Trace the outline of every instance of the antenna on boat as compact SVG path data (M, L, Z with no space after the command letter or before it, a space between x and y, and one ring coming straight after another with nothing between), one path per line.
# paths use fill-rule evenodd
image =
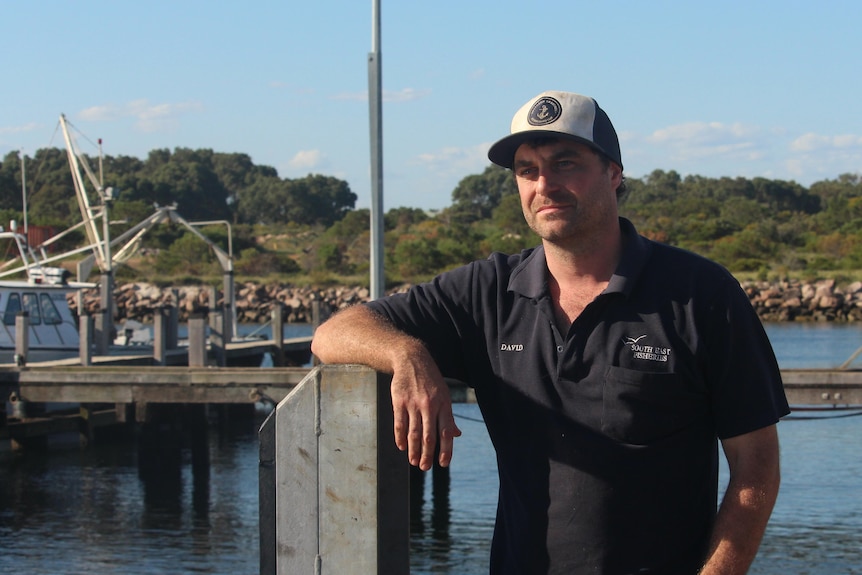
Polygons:
M23 232L25 237L28 237L28 221L27 202L26 181L25 156L23 149L20 150L21 162L22 194L23 210Z

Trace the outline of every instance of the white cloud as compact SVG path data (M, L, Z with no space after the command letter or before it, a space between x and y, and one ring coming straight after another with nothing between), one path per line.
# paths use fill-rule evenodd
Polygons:
M422 153L414 157L410 164L417 166L416 170L423 174L422 179L423 186L435 193L442 193L449 194L461 180L468 175L481 173L488 167L487 151L490 146L487 142L471 147L445 147L432 152Z
M793 140L790 145L790 150L797 152L808 152L817 150L862 147L862 136L851 135L849 134L833 136L822 135L811 133L807 133Z
M706 159L711 160L719 159L752 161L761 159L765 157L764 147L766 142L761 141L762 131L759 127L738 123L726 124L719 122L691 122L670 126L655 131L645 138L645 143L654 148L651 152L659 152L666 158L678 163L683 163ZM633 143L637 147L635 134L626 133L621 140Z
M796 177L803 178L812 181L816 179L832 179L844 173L857 173L862 165L862 136L847 134L830 136L810 132L798 137L787 144L788 154L784 162L785 169Z
M446 147L434 152L430 152L419 154L416 158L419 163L433 170L450 171L455 167L455 171L461 171L460 168L464 166L474 166L479 165L483 166L488 164L487 153L490 144L479 144L481 145L470 147Z
M92 121L114 121L129 118L135 119L135 128L145 132L152 132L174 128L178 121L178 117L186 113L200 111L204 107L198 102L191 102L152 104L147 99L140 99L121 105L108 105L94 106L83 110L77 115L82 119Z
M0 127L0 134L18 134L23 133L30 132L38 128L38 124L34 123L31 123L20 126L16 126Z
M687 145L691 144L708 145L733 139L737 139L750 137L758 132L758 128L744 125L740 123L726 124L718 122L691 122L667 127L655 131L648 139L654 142Z
M368 101L368 92L350 92L348 93L343 93L330 97L334 100L353 101Z
M318 150L303 150L294 155L288 162L289 167L294 170L307 170L317 168L323 163L324 155Z
M405 102L418 100L425 97L431 93L431 89L419 90L411 88L406 88L396 92L385 90L383 90L383 102Z

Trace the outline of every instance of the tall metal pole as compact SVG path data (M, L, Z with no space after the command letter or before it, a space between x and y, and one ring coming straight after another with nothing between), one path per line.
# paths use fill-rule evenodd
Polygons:
M382 93L380 43L380 0L372 0L372 50L368 57L371 175L372 190L370 222L370 294L372 299L376 299L384 295L385 284L383 258L384 253L383 240L383 168L382 145Z
M103 180L103 162L102 139L98 138L99 156L99 186L98 193L102 201L103 209L103 234L104 246L103 251L105 259L101 288L101 307L103 315L100 347L106 353L112 339L114 306L113 301L113 291L114 285L110 230L110 205L113 199L113 188L104 189Z

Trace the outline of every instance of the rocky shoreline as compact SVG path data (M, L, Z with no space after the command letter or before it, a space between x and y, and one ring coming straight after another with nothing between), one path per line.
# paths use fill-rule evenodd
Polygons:
M835 280L823 280L812 282L791 280L778 282L744 282L742 286L762 321L778 321L851 322L862 321L862 282L855 282L845 286L838 286ZM312 323L314 302L318 302L324 316L337 310L370 299L369 289L361 287L338 287L316 288L283 284L263 285L244 283L236 286L237 321L241 323L262 324L270 320L272 308L278 303L282 305L284 321L291 323ZM213 296L217 307L223 305L221 294L206 286L190 286L159 288L153 284L137 282L120 285L114 291L116 306L115 321L120 322L127 319L150 323L155 312L164 307L173 306L178 308L180 321L186 321L190 314L208 310ZM94 314L99 310L99 292L95 288L83 292L83 306L87 313ZM403 291L410 286L405 285L391 291ZM73 310L78 307L70 301Z

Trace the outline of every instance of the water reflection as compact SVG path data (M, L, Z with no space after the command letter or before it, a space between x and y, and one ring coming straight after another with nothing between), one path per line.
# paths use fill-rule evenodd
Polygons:
M193 451L189 436L166 459L180 464L141 474L137 442L98 436L94 444L82 451L74 440L67 449L19 456L0 452L0 572L85 575L113 574L148 575L165 573L250 574L259 570L257 420L221 417L212 412L203 450ZM778 426L782 442L783 482L776 509L751 574L862 575L862 445L862 417L823 421L786 421ZM463 435L457 442L448 476L421 475L422 491L411 490L411 574L416 575L474 575L487 573L497 496L495 457L482 423L458 418ZM480 417L476 405L455 405L456 413L476 419Z
M114 442L99 440L85 450L74 447L22 454L0 453L0 541L4 542L0 558L0 572L87 574L129 573L146 575L166 573L257 573L258 564L256 423L248 419L222 427L208 428L214 432L194 438L184 436L179 444L156 446L165 441L165 434L155 433L148 457L135 441ZM202 443L203 449L191 449L193 442Z

